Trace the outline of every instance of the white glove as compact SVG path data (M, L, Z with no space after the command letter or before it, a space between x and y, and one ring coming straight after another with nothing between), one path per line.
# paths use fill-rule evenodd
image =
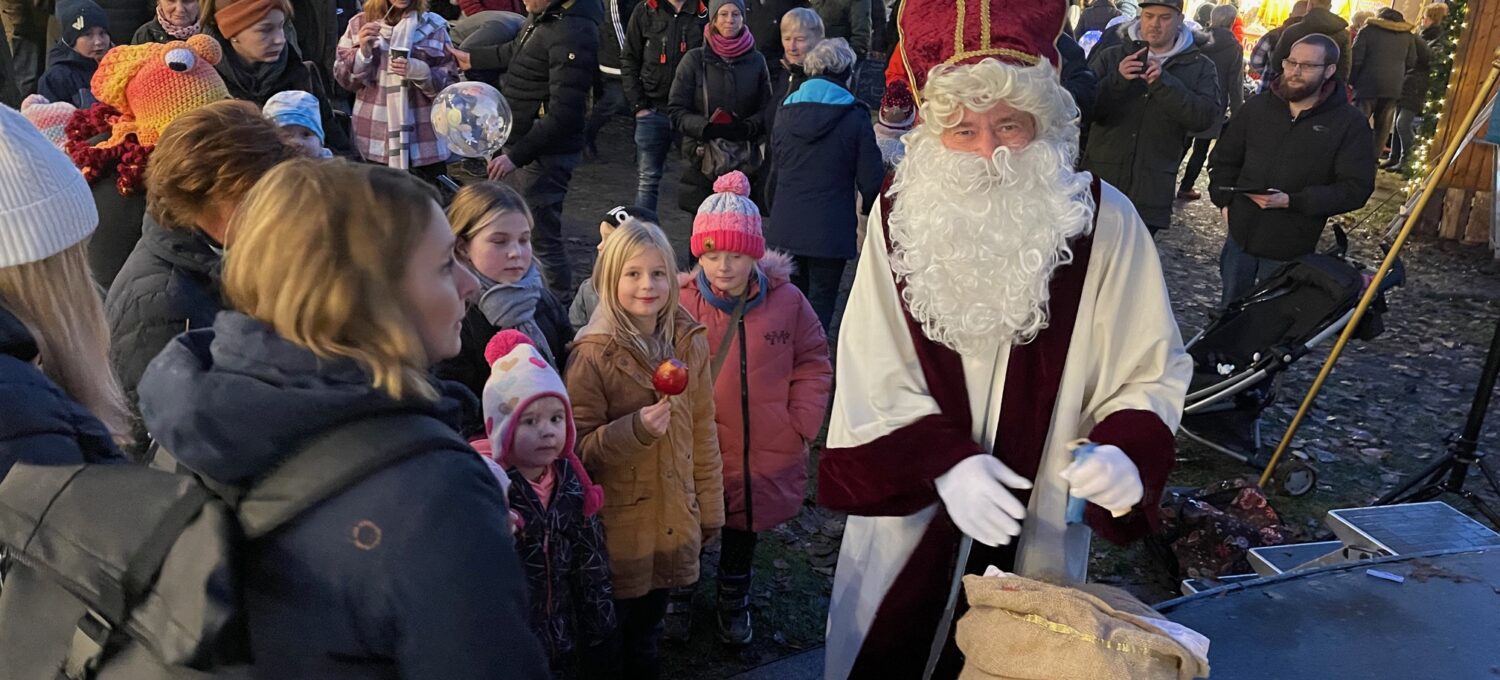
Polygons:
M1031 482L1008 468L997 458L988 454L977 454L964 459L935 480L936 487L954 524L965 534L986 545L995 546L1006 544L1021 532L1020 520L1026 517L1026 507L1006 488L1031 489Z
M1060 473L1061 477L1071 485L1070 494L1100 506L1108 510L1116 517L1125 516L1143 497L1143 487L1137 467L1120 448L1110 445L1099 445L1090 455L1076 460Z
M428 81L431 76L431 68L427 63L419 59L413 58L408 58L406 69L406 80L420 83Z

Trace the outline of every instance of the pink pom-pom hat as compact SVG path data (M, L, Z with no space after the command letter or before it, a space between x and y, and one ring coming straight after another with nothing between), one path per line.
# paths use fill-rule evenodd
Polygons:
M698 258L709 252L720 251L744 254L758 261L765 254L765 247L760 210L750 198L750 180L741 171L733 171L716 179L713 188L715 192L703 201L694 219L690 245L692 254Z

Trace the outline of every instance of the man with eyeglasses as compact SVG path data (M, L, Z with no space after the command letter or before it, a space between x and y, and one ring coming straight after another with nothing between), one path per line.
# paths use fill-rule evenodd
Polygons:
M1282 74L1266 91L1248 99L1229 121L1210 157L1210 196L1228 221L1228 235L1220 257L1224 307L1253 290L1255 286L1286 262L1314 252L1328 217L1362 208L1374 190L1375 152L1368 118L1348 102L1345 85L1335 76L1340 56L1338 45L1326 35L1312 34L1297 41L1281 64Z
M1083 165L1102 179L1125 192L1152 234L1169 226L1176 190L1177 171L1189 141L1189 135L1210 128L1218 117L1218 75L1214 63L1196 46L1193 32L1183 26L1182 0L1143 0L1138 17L1125 25L1122 42L1095 52L1089 63L1099 81Z

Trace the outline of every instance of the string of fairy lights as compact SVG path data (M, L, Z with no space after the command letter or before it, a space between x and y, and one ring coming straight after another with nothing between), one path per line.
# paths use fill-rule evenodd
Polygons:
M1450 0L1448 6L1450 11L1445 19L1443 36L1434 47L1430 69L1430 87L1413 151L1406 169L1406 184L1404 188L1408 197L1420 191L1423 180L1433 169L1433 165L1439 159L1427 157L1447 100L1456 84L1450 81L1459 39L1468 26L1467 13L1469 0ZM1465 131L1454 131L1456 135Z

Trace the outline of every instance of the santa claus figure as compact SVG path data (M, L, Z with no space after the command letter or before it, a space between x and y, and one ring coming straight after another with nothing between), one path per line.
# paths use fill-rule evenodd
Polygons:
M1174 455L1174 437L1192 367L1172 315L1156 249L1134 207L1118 190L1076 169L1079 112L1058 78L1054 41L1063 22L1064 3L987 0L906 0L901 15L900 55L919 108L919 122L903 139L907 151L871 220L839 339L836 394L818 481L819 503L849 513L832 594L826 652L826 678L954 678L963 663L952 643L952 621L966 609L958 579L990 566L1063 584L1084 581L1091 534L1122 543L1149 533ZM1070 444L1081 438L1099 445L1077 459ZM1087 502L1082 517L1069 517L1070 496Z

